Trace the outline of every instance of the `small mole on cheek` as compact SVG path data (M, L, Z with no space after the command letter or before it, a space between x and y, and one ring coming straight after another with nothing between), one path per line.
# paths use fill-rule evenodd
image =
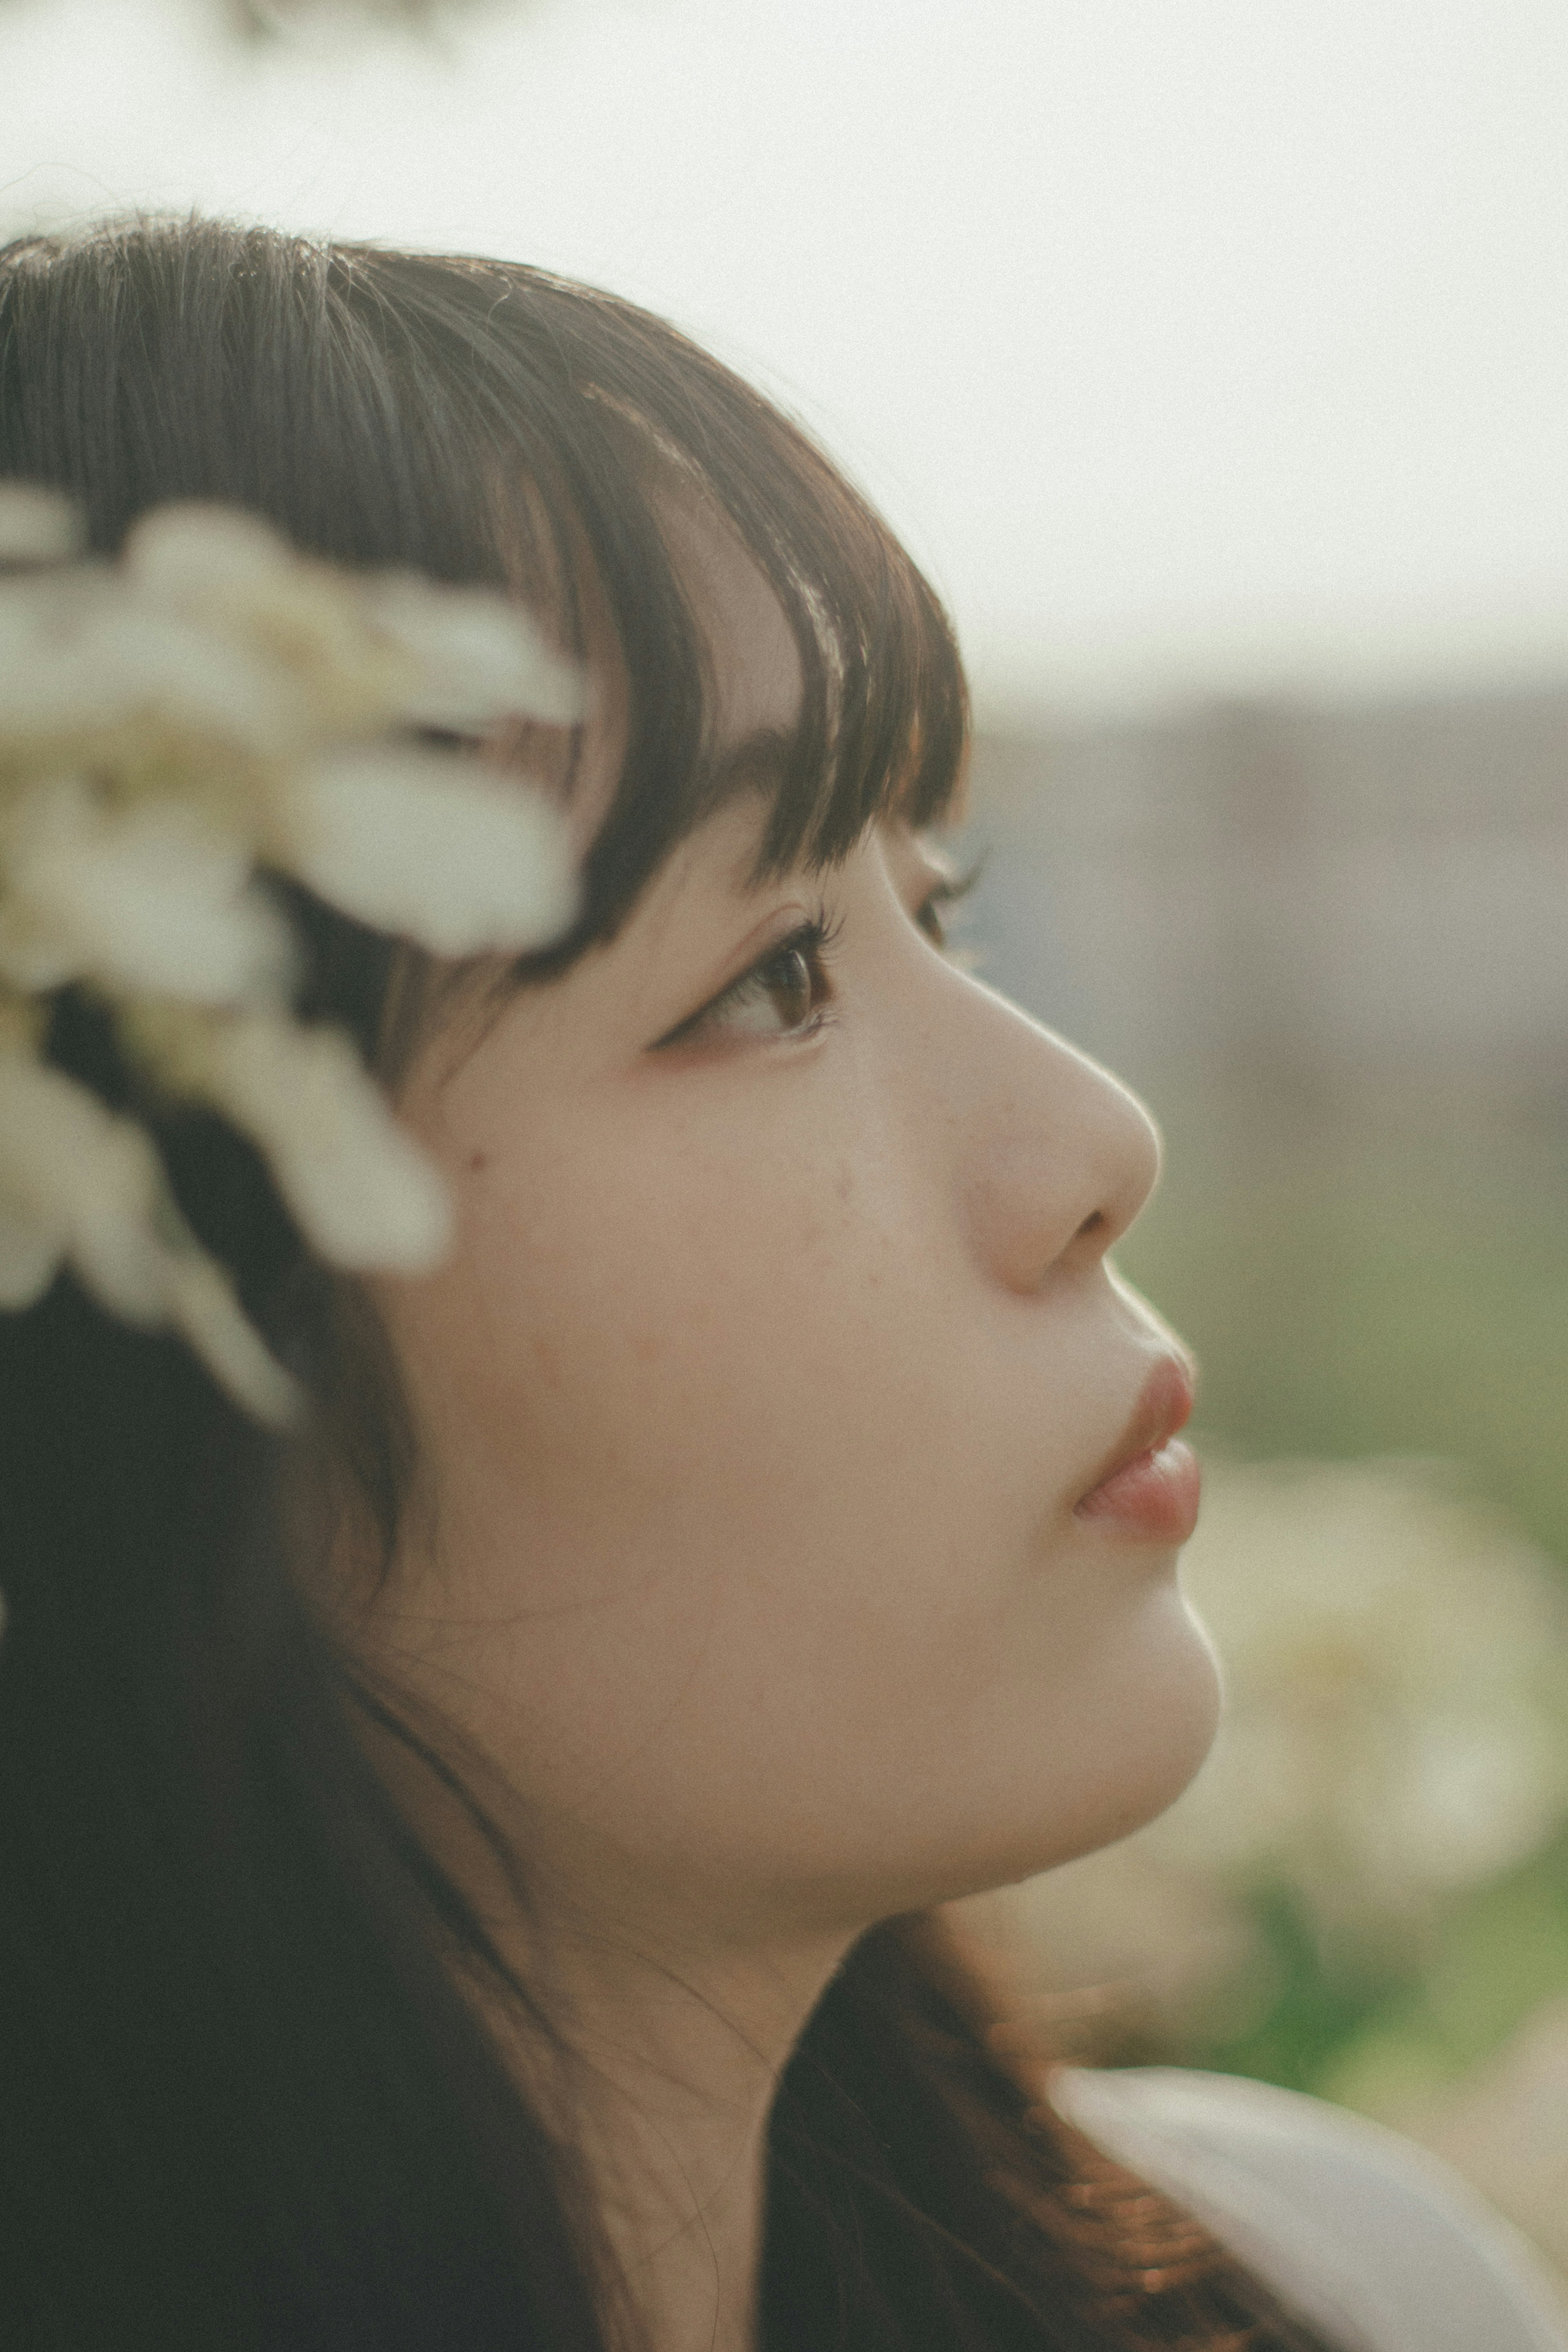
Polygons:
M481 1172L488 1166L488 1154L482 1149L477 1149L470 1154L466 1164L470 1172Z

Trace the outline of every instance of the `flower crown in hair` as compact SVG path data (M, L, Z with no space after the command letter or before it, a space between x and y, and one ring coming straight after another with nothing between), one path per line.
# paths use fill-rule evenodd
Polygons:
M524 614L497 596L392 572L357 577L298 556L254 516L196 504L163 508L136 524L117 563L81 560L75 512L55 493L13 483L0 489L0 1307L20 1310L41 1297L64 1265L107 1310L140 1327L179 1331L229 1394L264 1423L284 1425L298 1409L298 1391L244 1315L228 1272L202 1247L178 1208L151 1134L41 1055L54 992L74 985L105 1008L127 1062L162 1093L214 1108L257 1147L303 1235L335 1267L419 1272L439 1261L451 1239L446 1193L340 1029L300 1024L291 1011L301 952L265 872L287 876L352 919L445 957L525 950L559 935L576 905L563 828L539 795L398 730L479 730L518 714L566 724L582 709L579 675L545 648Z

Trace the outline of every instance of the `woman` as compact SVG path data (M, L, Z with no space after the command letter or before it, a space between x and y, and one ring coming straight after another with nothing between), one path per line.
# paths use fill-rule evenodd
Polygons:
M959 784L965 690L944 615L887 531L793 426L673 331L621 302L530 272L188 224L27 242L0 256L0 474L68 489L104 551L148 508L193 496L254 509L322 556L506 588L588 672L588 719L490 740L483 756L549 782L582 847L582 912L563 941L525 961L437 964L304 900L309 1009L349 1024L455 1196L458 1244L434 1275L349 1283L311 1261L252 1154L211 1124L163 1121L183 1206L316 1402L304 1442L258 1432L172 1342L110 1324L65 1284L0 1328L0 1545L11 1619L0 1661L5 2342L36 2347L1240 2347L1560 2344L1521 2267L1403 2157L1249 2086L1068 2077L1059 2107L988 2056L986 1999L935 1916L946 1900L1038 1871L1127 1832L1177 1793L1211 1737L1216 1682L1173 1573L1195 1504L1183 1352L1106 1260L1155 1181L1153 1130L1122 1088L943 959L940 909L956 887L930 841ZM128 1081L86 1000L55 1022L50 1052L114 1101ZM1353 2244L1371 2207L1400 2215L1385 2249ZM1412 2273L1391 2322L1378 2297L1388 2265Z

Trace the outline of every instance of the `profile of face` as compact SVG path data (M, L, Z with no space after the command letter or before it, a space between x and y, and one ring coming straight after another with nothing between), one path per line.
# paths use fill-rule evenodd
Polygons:
M718 742L758 784L735 795L667 860L615 939L469 1028L459 1016L425 1041L402 1088L402 1112L444 1170L459 1207L459 1246L436 1274L377 1291L412 1411L420 1464L414 1508L373 1618L380 1647L489 1763L517 1811L538 1882L589 1917L703 1926L717 1941L832 1935L1033 1873L1127 1832L1179 1791L1208 1746L1217 1706L1213 1661L1176 1589L1176 1553L1191 1517L1190 1465L1168 1439L1190 1401L1180 1348L1107 1258L1155 1181L1157 1140L1145 1111L1113 1079L946 958L936 913L945 873L928 845L894 822L873 828L838 866L755 880L769 761L791 729L801 688L794 639L759 572L717 521L681 509L671 540L711 657ZM583 765L588 810L618 766L615 679L603 674Z

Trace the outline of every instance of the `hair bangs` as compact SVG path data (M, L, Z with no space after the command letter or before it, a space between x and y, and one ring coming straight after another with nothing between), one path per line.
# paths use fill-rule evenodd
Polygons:
M935 593L884 523L800 429L739 378L663 323L606 297L620 331L615 379L592 388L632 442L631 470L647 475L651 453L697 491L737 537L778 596L800 653L803 698L789 754L778 779L758 862L760 873L840 860L875 819L897 814L917 826L938 821L953 802L963 772L968 730L967 695L952 628ZM706 743L688 792L664 793L672 825L683 829L713 810L711 745ZM632 671L634 698L646 683Z
M581 649L582 614L591 598L607 607L628 678L631 730L620 785L586 860L584 910L571 936L535 963L557 968L616 928L661 862L727 794L712 735L713 692L705 646L668 545L659 502L672 492L693 494L737 537L778 596L800 653L803 698L788 756L772 782L758 872L839 860L875 819L895 814L917 826L937 822L954 801L967 749L967 698L954 635L938 599L883 521L801 430L752 388L672 328L633 305L522 267L334 247L344 299L403 342L402 401L413 400L422 438L444 440L452 425L487 484L480 529L516 593L553 618L565 642ZM472 490L449 502L472 508Z
M589 610L607 614L629 687L630 732L618 789L584 861L582 912L570 935L527 966L542 975L612 934L672 849L722 802L708 655L670 550L659 507L673 488L696 495L736 536L777 595L800 652L803 697L787 756L771 775L758 874L836 862L879 816L932 824L950 806L964 766L968 708L954 635L936 595L884 524L800 428L718 361L638 306L523 266L315 240L215 221L128 219L76 236L24 238L0 255L0 471L61 484L84 505L92 545L111 552L141 511L180 497L234 502L265 514L303 548L349 565L410 565L437 579L500 585L527 604L567 652L585 653Z

